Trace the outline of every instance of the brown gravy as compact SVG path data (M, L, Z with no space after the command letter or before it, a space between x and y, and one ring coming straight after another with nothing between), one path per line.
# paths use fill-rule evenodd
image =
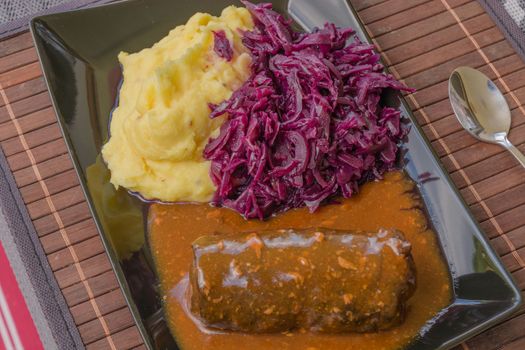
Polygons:
M152 205L148 216L149 240L159 276L164 304L170 329L182 349L287 349L320 349L396 349L405 346L419 331L421 327L439 311L451 302L451 289L448 270L443 260L435 233L429 229L425 215L419 208L422 200L414 192L414 184L401 172L390 172L383 181L369 183L363 186L360 194L337 205L325 206L312 215L305 209L292 210L266 221L247 221L231 210L216 208L203 204ZM417 271L417 288L409 303L409 310L406 320L401 326L383 332L360 334L336 334L332 335L308 333L262 334L242 334L238 333L210 334L202 332L187 315L172 290L189 271L192 257L191 243L199 236L215 232L228 233L249 230L262 230L284 228L304 228L319 227L356 231L373 231L382 228L397 228L403 232L412 245L412 252Z

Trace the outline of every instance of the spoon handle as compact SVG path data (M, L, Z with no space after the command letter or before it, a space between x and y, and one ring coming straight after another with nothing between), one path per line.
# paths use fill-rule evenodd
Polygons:
M502 144L520 163L525 169L525 155L517 148L506 138L505 139Z

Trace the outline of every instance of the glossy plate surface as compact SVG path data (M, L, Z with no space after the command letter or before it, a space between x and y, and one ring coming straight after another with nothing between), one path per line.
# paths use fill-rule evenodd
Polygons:
M204 0L184 1L162 0L133 0L95 8L38 17L32 21L31 27L45 76L60 123L84 190L124 293L147 345L153 349L177 348L166 327L155 287L156 280L147 246L125 263L120 262L101 225L100 218L87 188L86 168L94 163L103 143L107 139L108 119L115 102L121 77L117 56L120 51L134 52L151 45L167 34L170 29L186 22L190 16L199 11L218 15L226 5L241 4L234 0ZM405 171L417 182L431 221L439 237L451 274L454 292L454 302L424 328L408 349L446 349L483 330L509 315L519 307L521 300L519 291L485 238L407 107L403 102L400 107L412 124L406 147ZM362 25L349 5L343 0L272 0L277 10L288 15L307 31L328 21L341 26L352 26L363 40L368 41Z

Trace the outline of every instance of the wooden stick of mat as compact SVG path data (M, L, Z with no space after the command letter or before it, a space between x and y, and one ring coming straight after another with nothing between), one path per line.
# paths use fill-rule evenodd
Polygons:
M74 265L88 295L91 304L97 317L100 321L111 350L116 350L116 348L107 324L95 300L93 292L80 265L80 261L76 252L70 241L61 218L56 209L46 184L43 180L32 152L26 141L25 137L11 106L4 89L0 82L0 94L3 100L11 120L16 129L20 141L27 155L30 160L31 166L38 181L45 195L46 201L57 224L58 225L60 234L74 261Z
M462 22L454 9L448 4L447 0L440 0L445 7L452 15L458 24L476 48L477 51L495 74L498 80L504 88L506 93L508 93L516 103L523 116L525 116L525 110L523 106L512 91L510 89L495 66L491 62L480 46L476 39L472 36ZM469 188L487 214L491 222L494 226L500 236L502 236L509 248L521 267L525 267L525 263L517 251L514 245L504 232L494 216L492 212L485 202L471 184L470 180L464 171L460 170L463 177L463 174ZM451 160L455 161L452 156Z

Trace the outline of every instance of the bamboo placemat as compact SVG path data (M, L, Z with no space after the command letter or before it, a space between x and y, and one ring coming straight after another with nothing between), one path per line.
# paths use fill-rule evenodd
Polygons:
M508 153L498 146L479 143L462 130L453 115L447 97L447 79L453 68L462 65L477 67L491 77L505 94L512 109L512 125L511 140L525 152L525 64L505 40L501 32L475 0L351 0L393 73L418 91L407 98L417 118L488 237L521 288L525 288L525 173ZM53 112L30 35L26 32L0 43L0 144L6 156L43 247L87 349L138 349L144 346L116 280L84 198ZM512 318L461 345L465 349L525 349L525 335L523 331L525 316L522 309Z

